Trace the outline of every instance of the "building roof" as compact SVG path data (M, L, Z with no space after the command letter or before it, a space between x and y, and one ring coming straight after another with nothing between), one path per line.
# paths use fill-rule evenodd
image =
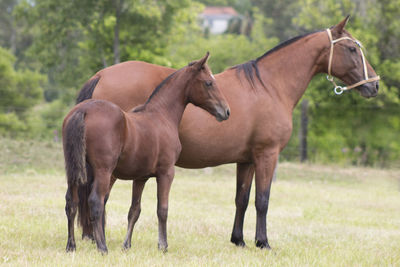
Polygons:
M207 6L201 14L201 15L205 16L220 15L226 15L237 16L238 14L234 8L230 7L223 7L211 6Z

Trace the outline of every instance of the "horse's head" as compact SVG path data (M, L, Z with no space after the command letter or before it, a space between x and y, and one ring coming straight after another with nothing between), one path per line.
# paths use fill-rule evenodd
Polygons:
M210 69L207 64L209 54L208 52L202 59L189 63L186 71L190 72L191 76L188 86L189 90L187 96L189 102L204 109L214 116L215 116L218 121L220 121L228 119L230 114L230 109L224 96L217 86L216 81Z
M379 77L364 56L362 49L361 43L351 36L349 32L344 29L349 17L348 15L344 20L326 31L330 42L330 46L328 54L328 60L327 64L328 68L328 80L332 81L335 85L335 92L339 94L345 90L355 88L362 96L367 98L377 96L379 85ZM335 84L332 75L342 80L348 87L340 87Z

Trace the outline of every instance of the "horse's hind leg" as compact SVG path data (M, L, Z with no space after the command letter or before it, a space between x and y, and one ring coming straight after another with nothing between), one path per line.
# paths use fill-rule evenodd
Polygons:
M76 247L75 239L74 234L74 222L77 211L78 204L79 200L78 195L78 189L76 185L68 185L68 189L65 196L66 202L65 211L67 216L68 222L68 239L66 248L66 252L75 251Z
M92 189L89 198L90 219L93 227L93 232L94 236L97 246L98 250L103 253L107 253L107 248L105 240L105 233L103 227L103 218L105 198L109 191L109 186L111 173L105 171L95 170L95 176Z
M158 231L159 229L159 235L158 248L164 252L166 252L168 247L167 238L167 226L168 206L169 194L171 186L174 176L174 167L172 166L167 172L157 177L157 198L158 196L157 212L159 224Z
M89 222L82 224L82 239L88 239L94 241L92 224ZM109 187L109 192L106 196L104 203L104 207L105 206L109 197L109 195L114 184L117 178L113 176L111 176L111 179ZM82 190L90 190L88 189L92 186L90 185L84 185L79 187L81 191ZM105 221L106 223L105 217L105 213L104 211L102 220L103 226L103 230L105 227Z
M138 219L141 211L141 198L144 187L147 180L147 179L143 180L133 180L132 187L132 200L130 209L128 215L128 228L125 240L123 245L124 249L129 249L131 246L131 239L134 226Z
M236 205L236 210L234 224L231 237L231 242L238 246L244 247L245 243L243 239L243 226L245 214L248 205L251 186L254 173L254 165L250 163L237 163L237 183L235 203Z

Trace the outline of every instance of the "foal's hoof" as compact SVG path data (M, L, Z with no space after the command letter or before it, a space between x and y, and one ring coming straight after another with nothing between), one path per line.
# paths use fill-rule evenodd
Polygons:
M256 247L259 247L261 249L266 249L270 250L272 248L269 245L267 240L263 241L256 240Z
M98 246L98 251L103 255L104 255L108 254L108 250L106 246Z
M167 253L168 251L168 245L162 245L158 244L158 249L164 253Z
M131 248L131 244L126 242L124 242L123 246L123 250L126 251L130 249Z
M91 234L82 233L82 240L92 240L90 241L95 242L94 236Z
M66 252L74 252L76 250L76 246L74 242L72 242L68 241L66 248Z
M243 239L236 238L232 236L231 238L231 242L237 246L240 247L245 247L246 245Z

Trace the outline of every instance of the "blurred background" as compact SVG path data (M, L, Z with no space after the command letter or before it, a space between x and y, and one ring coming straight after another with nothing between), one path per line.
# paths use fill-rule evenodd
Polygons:
M100 69L126 60L140 60L171 67L179 68L210 51L212 55L209 63L215 74L231 66L256 58L283 41L301 34L327 28L339 22L347 15L352 15L346 28L366 47L366 57L381 78L378 97L368 100L351 91L340 96L334 95L332 84L325 79L325 75L319 75L314 78L295 111L293 124L294 130L290 143L280 156L280 161L302 161L387 168L400 167L400 0L281 0L201 0L197 1L181 0L115 0L111 1L97 0L0 0L0 147L4 149L23 141L33 145L37 142L59 143L63 117L73 105L78 92L83 84Z

